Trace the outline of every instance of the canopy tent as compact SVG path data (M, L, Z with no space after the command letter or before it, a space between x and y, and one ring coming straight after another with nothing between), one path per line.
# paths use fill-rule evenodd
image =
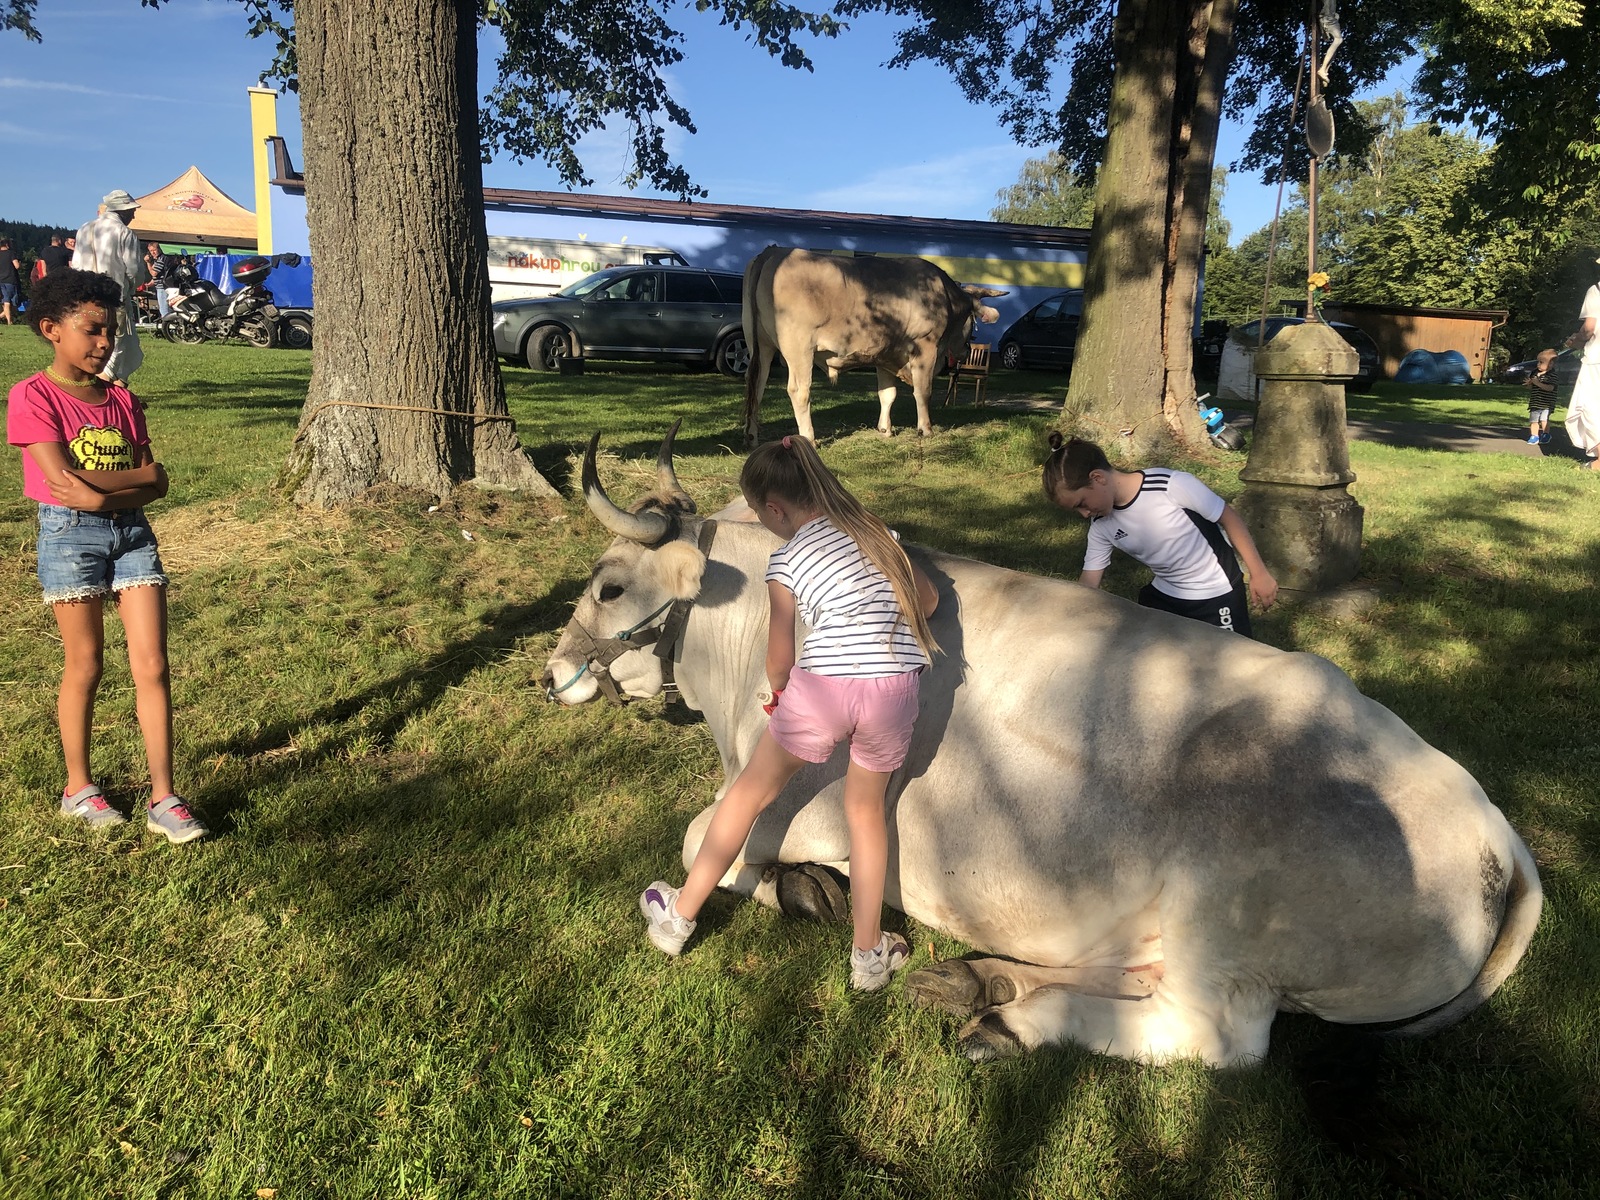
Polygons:
M257 245L257 224L254 214L237 203L218 188L194 165L165 187L137 198L139 206L129 227L141 240L227 248L254 249Z

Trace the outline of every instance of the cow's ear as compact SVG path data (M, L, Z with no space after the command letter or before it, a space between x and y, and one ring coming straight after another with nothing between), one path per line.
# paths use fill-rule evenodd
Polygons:
M999 318L999 311L987 305L978 305L977 310L978 320L983 323L995 323Z
M654 552L649 556L659 581L674 599L685 600L693 599L698 593L706 563L705 555L691 543L674 540Z

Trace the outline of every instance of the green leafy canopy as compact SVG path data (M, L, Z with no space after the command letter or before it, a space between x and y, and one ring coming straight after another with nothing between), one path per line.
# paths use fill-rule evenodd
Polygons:
M518 161L537 159L551 164L567 186L590 186L576 147L583 137L619 120L628 126L633 165L625 180L629 187L642 183L686 197L705 194L671 158L665 141L668 124L695 132L690 114L671 94L663 73L682 59L683 34L666 19L670 10L688 5L654 0L457 0L485 27L495 28L504 44L497 61L498 80L481 105L482 154L486 162L502 150ZM845 28L837 18L776 0L692 0L695 11L712 13L789 68L812 69L801 39L835 37ZM271 38L276 54L260 81L297 91L292 2L288 0L239 0L245 11L249 36ZM37 0L3 0L4 27L18 30L31 41L41 40L34 21ZM144 7L159 8L164 0L139 0Z

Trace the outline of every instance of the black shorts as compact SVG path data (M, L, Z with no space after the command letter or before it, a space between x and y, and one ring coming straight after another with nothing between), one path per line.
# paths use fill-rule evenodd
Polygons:
M1148 583L1139 592L1137 601L1140 605L1201 621L1249 637L1253 636L1248 607L1246 589L1241 585L1230 592L1216 597L1194 600L1176 598L1160 591Z

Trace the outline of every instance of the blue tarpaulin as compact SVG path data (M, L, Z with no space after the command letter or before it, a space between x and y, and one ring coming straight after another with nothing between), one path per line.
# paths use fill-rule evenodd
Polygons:
M1431 352L1423 349L1416 349L1406 354L1396 371L1393 381L1401 383L1463 385L1472 383L1471 369L1467 359L1458 351Z
M296 268L280 264L267 275L264 284L279 307L296 308L312 308L312 266L310 258L302 256L300 263ZM213 283L226 294L238 290L238 286L231 276L232 267L244 259L253 256L238 254L197 255L194 260L196 269L201 278Z

